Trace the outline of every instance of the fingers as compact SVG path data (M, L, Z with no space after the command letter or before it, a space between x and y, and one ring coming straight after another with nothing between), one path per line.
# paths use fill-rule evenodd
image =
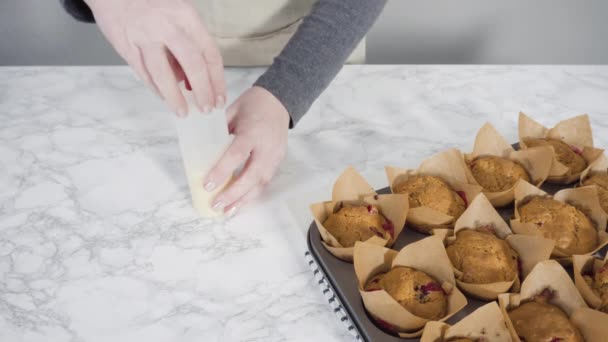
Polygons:
M225 208L225 212L232 213L248 204L261 195L264 189L263 185L259 184L252 189L239 199Z
M250 153L253 147L253 143L248 139L241 136L237 136L207 176L204 182L204 189L211 192L220 184L230 177L234 171L236 169L249 158Z
M249 197L253 197L257 194L254 193L247 197L246 196L257 187L263 188L270 180L274 171L274 165L263 161L261 157L253 153L247 162L242 172L236 180L225 190L215 198L213 205L216 210L222 208L231 208L236 206L237 202L246 202Z
M141 48L145 65L155 85L161 93L163 98L167 101L173 110L180 116L185 116L187 113L187 104L178 86L178 82L170 64L167 50L161 45L151 46Z
M213 101L217 107L223 107L227 102L223 60L218 48L213 38L209 35L207 30L197 13L193 13L192 17L189 20L189 24L185 28L186 33L195 41L200 50L205 61L209 83L214 95Z
M203 50L203 54L205 59L209 77L210 84L214 91L215 97L215 102L217 107L222 108L226 103L226 88L224 74L224 68L223 61L218 49L213 40L211 40L210 46Z
M216 104L214 92L209 82L209 76L202 53L187 39L182 36L173 38L168 44L168 47L177 60L183 71L188 82L191 87L197 104L200 110L204 112L209 112Z

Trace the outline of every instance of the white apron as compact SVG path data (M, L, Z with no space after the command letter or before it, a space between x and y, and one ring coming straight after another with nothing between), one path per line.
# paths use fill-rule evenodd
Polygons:
M202 17L209 32L214 38L220 50L225 66L265 66L271 64L274 57L278 55L295 32L305 16L309 14L316 0L193 0L194 5ZM365 40L361 41L346 62L358 64L365 62Z

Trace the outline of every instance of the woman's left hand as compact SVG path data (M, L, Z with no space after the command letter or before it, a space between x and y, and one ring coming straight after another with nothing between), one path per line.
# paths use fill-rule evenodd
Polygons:
M287 111L280 101L272 94L262 87L254 86L243 93L227 110L227 118L230 132L235 136L233 141L221 158L207 176L204 182L205 190L211 191L228 179L237 168L244 163L243 170L234 181L221 193L214 200L212 205L215 210L234 211L257 197L272 178L286 153L288 132L290 117Z

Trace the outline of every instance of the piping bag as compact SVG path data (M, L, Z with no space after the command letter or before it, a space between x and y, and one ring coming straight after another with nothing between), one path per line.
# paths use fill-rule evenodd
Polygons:
M185 117L175 117L175 120L185 172L188 182L192 200L192 205L200 216L206 218L220 218L224 216L224 208L212 209L211 205L215 196L223 190L232 179L232 175L211 192L206 191L202 185L207 174L223 154L232 141L232 137L228 131L225 109L214 109L209 113L200 112L194 102L192 93L188 91L182 91L188 104L189 114Z

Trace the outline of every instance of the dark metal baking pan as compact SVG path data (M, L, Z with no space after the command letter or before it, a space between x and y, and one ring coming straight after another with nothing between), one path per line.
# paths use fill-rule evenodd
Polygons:
M321 237L316 225L313 221L308 230L308 247L311 255L324 275L326 281L332 289L354 327L358 331L360 340L371 342L392 342L419 341L419 339L404 339L388 334L375 325L364 308L358 289L358 285L352 264L338 259L326 250L321 242ZM399 250L408 244L429 236L414 231L406 227L394 244L393 249ZM446 322L453 324L487 302L468 297L468 305L454 316ZM573 185L562 186L564 185L544 184L542 188L545 192L552 194L564 188L572 187ZM497 210L508 224L513 215L513 205ZM377 191L381 194L391 193L388 187Z

